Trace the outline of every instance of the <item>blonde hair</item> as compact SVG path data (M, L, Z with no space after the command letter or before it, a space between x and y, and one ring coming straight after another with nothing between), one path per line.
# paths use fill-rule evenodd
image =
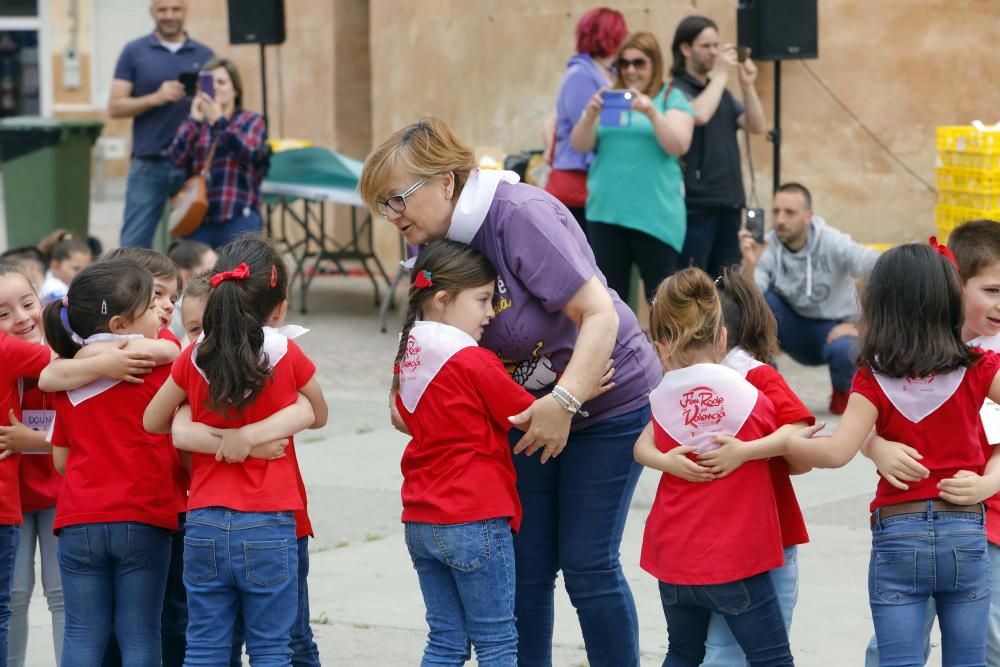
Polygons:
M658 287L650 309L649 326L652 339L667 348L667 354L679 364L684 366L684 359L688 351L718 342L722 324L722 307L714 282L705 272L697 268L686 268L664 280Z
M447 124L435 117L426 117L397 131L379 146L365 161L359 181L359 189L362 198L371 211L377 212L376 202L389 177L389 172L397 165L417 177L427 179L451 172L455 179L455 197L460 194L471 170L476 166L475 155L472 149L459 139Z
M662 53L658 41L651 32L639 32L629 35L619 48L617 59L623 58L625 50L630 49L639 50L650 59L651 75L650 81L645 90L639 91L646 95L652 97L658 94L664 83L664 69ZM619 69L614 86L617 90L627 88L621 71Z

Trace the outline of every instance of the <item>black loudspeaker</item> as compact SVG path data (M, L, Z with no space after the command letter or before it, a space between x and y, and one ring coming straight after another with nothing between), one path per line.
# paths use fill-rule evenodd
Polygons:
M228 0L228 15L230 38L230 44L246 44L250 43L267 44L281 44L286 40L284 5L284 0Z
M737 12L738 44L751 48L751 57L756 60L812 59L818 57L818 15L817 0L740 0Z

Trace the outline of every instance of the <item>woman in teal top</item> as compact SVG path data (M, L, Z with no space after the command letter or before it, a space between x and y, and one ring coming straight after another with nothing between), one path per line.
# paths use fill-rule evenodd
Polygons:
M586 212L590 240L598 265L611 288L624 298L628 296L632 263L638 265L649 299L661 281L676 270L686 231L683 178L678 157L688 150L694 127L694 114L683 93L664 84L663 59L658 42L650 32L639 32L628 37L619 50L615 88L629 90L632 94L632 105L619 126L599 124L603 101L603 90L593 96L571 132L572 149L580 152L597 151L589 170Z

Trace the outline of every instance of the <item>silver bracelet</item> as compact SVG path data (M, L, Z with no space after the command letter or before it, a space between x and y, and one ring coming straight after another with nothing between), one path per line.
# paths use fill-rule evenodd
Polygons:
M559 385L555 385L552 390L551 394L564 410L574 415L579 415L583 417L589 417L589 412L582 410L582 403L566 389Z

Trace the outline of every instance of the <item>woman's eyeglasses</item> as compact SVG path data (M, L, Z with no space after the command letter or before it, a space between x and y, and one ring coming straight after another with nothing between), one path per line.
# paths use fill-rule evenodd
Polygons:
M426 179L421 179L402 193L383 200L382 199L376 200L376 204L377 212L382 216L387 216L388 209L396 213L401 214L406 210L406 198L410 196L426 183Z
M623 58L619 58L615 64L618 71L623 71L629 68L630 66L637 70L641 70L645 69L649 66L650 62L647 58L639 58L631 60Z

